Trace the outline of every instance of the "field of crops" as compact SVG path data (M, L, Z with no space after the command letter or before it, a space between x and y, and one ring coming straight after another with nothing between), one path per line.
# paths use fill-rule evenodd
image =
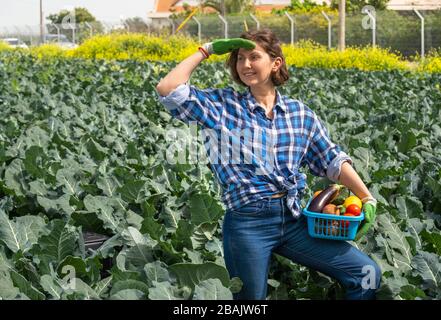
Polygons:
M168 72L174 63L122 61L116 62L58 58L38 60L24 53L2 52L0 56L0 239L0 298L5 299L228 299L241 287L238 279L230 280L223 259L221 226L224 210L220 200L220 190L206 164L172 164L166 160L166 152L180 141L167 138L167 133L182 128L181 138L185 138L185 125L172 118L158 102L154 88L158 80ZM328 70L290 67L291 79L282 89L283 93L302 100L315 111L326 124L332 139L352 156L357 171L379 202L377 219L372 231L356 245L371 256L383 270L382 285L378 292L378 299L441 299L441 86L441 74L415 74L405 71L386 71ZM268 299L334 299L343 297L340 285L324 275L295 264L276 255L270 269ZM221 63L204 64L193 73L192 84L202 87L221 87L232 84ZM98 250L87 249L85 241L89 232L105 235L109 238ZM308 174L308 195L330 182Z

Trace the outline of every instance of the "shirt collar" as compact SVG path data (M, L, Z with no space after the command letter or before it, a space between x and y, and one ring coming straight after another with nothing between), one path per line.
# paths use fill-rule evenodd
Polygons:
M253 113L255 109L255 108L260 106L262 108L258 102L256 100L252 94L250 88L248 87L246 92L245 94L245 98L248 103L248 106ZM279 108L284 112L288 111L287 110L286 105L284 101L283 97L277 89L276 90L276 102L274 106L274 108L280 107Z

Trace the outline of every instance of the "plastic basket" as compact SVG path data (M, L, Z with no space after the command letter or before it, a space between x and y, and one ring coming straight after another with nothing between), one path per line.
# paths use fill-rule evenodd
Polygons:
M302 211L307 218L308 232L311 237L336 240L352 240L356 237L357 230L361 222L364 218L364 211L361 212L360 216L340 216L329 214L320 213L308 211L309 206L312 199L312 197L308 202L307 206Z

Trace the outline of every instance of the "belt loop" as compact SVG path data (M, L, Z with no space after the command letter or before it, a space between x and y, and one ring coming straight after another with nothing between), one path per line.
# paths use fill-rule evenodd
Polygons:
M285 200L284 201L285 197L286 196L284 196L280 198L280 202L282 209L282 216L286 215L285 214L285 204L284 206Z

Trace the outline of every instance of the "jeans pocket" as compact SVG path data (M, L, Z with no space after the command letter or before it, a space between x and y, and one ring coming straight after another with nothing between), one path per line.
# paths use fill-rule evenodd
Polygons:
M236 209L230 211L234 214L242 216L257 216L261 214L265 211L266 205L265 207L266 202L262 201L257 201L250 203Z

